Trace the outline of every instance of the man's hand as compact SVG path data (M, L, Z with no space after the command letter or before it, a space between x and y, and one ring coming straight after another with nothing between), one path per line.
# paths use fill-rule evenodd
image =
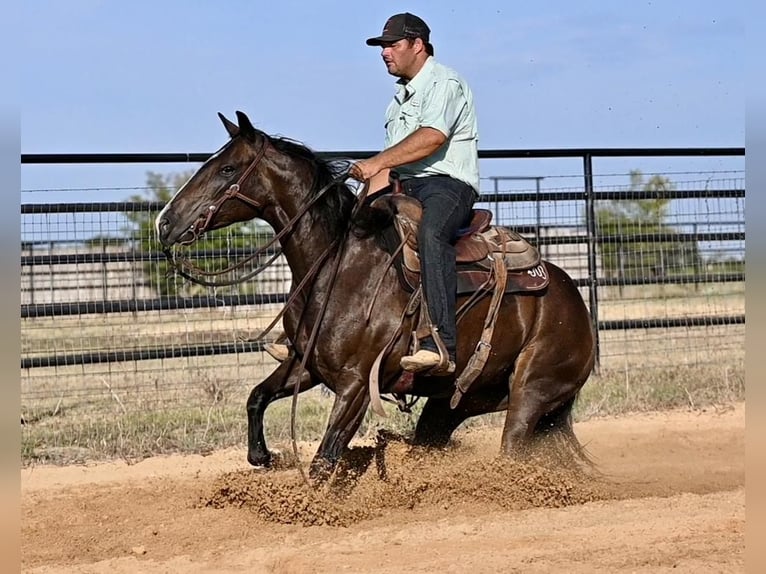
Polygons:
M427 158L437 150L446 142L447 136L437 129L429 127L421 127L406 137L402 141L370 158L357 161L351 168L349 172L350 176L360 181L366 181L372 178L385 169L390 169Z
M381 169L373 158L365 160L359 160L352 165L349 171L350 177L362 182L369 180L379 173Z

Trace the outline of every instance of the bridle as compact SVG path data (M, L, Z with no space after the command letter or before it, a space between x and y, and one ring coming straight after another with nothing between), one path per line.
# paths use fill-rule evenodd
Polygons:
M240 190L242 185L265 155L266 149L268 145L268 137L263 137L259 148L255 156L249 165L239 178L236 183L232 184L222 193L217 197L188 229L194 236L183 244L191 244L198 240L208 229L215 215L226 201L233 199L238 199L257 209L261 207L260 203L244 194Z
M251 261L259 257L291 231L296 223L329 189L348 178L348 170L344 170L316 193L270 241L242 260L220 271L207 271L199 267L185 257L177 259L169 246L162 250L170 266L169 272L174 271L184 278L197 284L208 287L219 287L235 285L251 279L269 267L281 254L281 249L271 255L264 264L236 279L224 281L210 281L197 276L219 276L241 268ZM209 227L215 215L227 200L235 198L245 202L256 209L262 208L262 204L240 192L243 184L265 155L267 148L271 147L267 136L264 135L261 145L251 163L236 182L217 197L189 228L193 235L193 239L180 243L184 245L194 243Z

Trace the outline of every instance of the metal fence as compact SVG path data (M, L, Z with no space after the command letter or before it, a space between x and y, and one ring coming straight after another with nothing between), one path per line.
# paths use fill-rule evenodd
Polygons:
M537 176L489 176L478 205L493 210L496 223L514 227L539 248L543 256L566 269L575 279L589 308L599 336L599 370L631 377L683 368L698 368L701 376L722 376L744 369L744 170L737 164L721 169L720 158L744 159L743 148L695 148L689 149L494 150L481 152L482 162L504 160L517 174L533 161L568 159L581 162L582 173L547 173ZM239 400L276 365L252 340L280 309L290 283L289 269L282 260L247 287L205 289L165 276L163 257L147 225L163 205L153 201L68 202L65 190L57 202L22 202L21 311L21 381L23 409L31 410L63 404L86 413L107 403L120 408L153 408L182 401L207 401L224 394ZM213 245L190 253L195 260L215 268L242 258L271 233L265 225L218 231ZM22 155L22 164L153 162L202 162L208 154ZM671 183L659 192L636 187L627 171L594 173L594 158L630 158L646 177L658 176ZM659 171L641 167L643 158L694 158L697 168ZM659 220L625 213L659 199L665 203ZM368 157L372 152L336 152L323 155L351 158Z

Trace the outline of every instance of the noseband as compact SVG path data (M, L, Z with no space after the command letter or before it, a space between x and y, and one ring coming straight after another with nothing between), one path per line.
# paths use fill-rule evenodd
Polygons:
M238 199L257 209L261 207L260 203L245 195L240 191L242 185L246 179L252 172L264 156L268 145L268 139L263 137L262 142L254 158L240 177L237 182L231 185L212 203L207 208L189 228L188 231L192 233L193 237L191 240L185 243L194 243L208 230L213 218L223 204L230 199Z

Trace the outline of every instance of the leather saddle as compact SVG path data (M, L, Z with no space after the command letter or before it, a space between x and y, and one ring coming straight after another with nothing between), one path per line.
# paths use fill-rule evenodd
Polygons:
M469 225L459 231L456 243L457 279L458 295L469 294L486 287L492 271L494 257L503 257L507 271L506 293L533 292L544 289L549 281L547 270L540 257L538 250L517 233L505 227L491 225L492 211L474 208ZM418 229L423 214L420 202L406 195L397 193L384 195L375 199L369 206L386 210L394 213L395 242L389 237L387 242L391 254L400 251L401 256L396 258L395 264L402 286L409 292L416 290L420 281L420 262L417 243Z

